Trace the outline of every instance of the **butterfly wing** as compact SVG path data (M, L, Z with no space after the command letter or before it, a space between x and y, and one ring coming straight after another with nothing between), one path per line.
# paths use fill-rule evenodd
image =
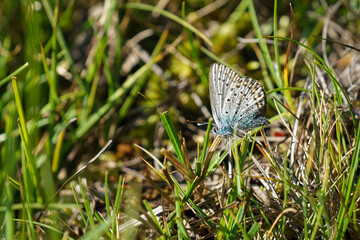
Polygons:
M249 77L244 77L238 79L236 87L237 91L234 93L238 93L243 97L235 99L234 107L236 113L232 112L233 116L232 123L237 125L239 129L245 130L266 125L269 123L267 119L263 117L265 114L267 109L266 106L266 94L264 89L262 85L257 81Z
M211 106L213 115L217 129L228 129L223 131L223 133L232 134L233 129L236 125L239 130L245 130L269 124L267 119L262 116L266 113L266 94L262 85L254 79L247 77L240 77L231 69L221 64L216 63L211 65L210 70L210 92Z
M234 73L229 71L232 69L226 67L221 64L215 63L210 66L209 79L210 99L211 103L211 107L212 113L217 129L221 129L225 127L227 123L223 115L224 109L223 109L225 97L227 94L229 88L226 86L232 82L231 77L235 77Z

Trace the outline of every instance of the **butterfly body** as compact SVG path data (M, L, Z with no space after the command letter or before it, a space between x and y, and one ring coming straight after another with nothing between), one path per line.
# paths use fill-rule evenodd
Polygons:
M213 130L215 134L224 136L233 135L236 129L236 134L241 134L254 128L263 126L269 124L268 120L264 116L266 112L266 94L262 85L257 81L249 77L240 77L231 69L219 63L215 63L210 66L209 80L211 105L212 113L215 123L214 129Z

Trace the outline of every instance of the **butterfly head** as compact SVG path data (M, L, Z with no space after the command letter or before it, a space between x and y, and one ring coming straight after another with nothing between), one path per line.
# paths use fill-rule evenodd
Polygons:
M213 134L223 136L234 135L234 131L233 127L229 126L218 127L216 124L213 124L212 132Z

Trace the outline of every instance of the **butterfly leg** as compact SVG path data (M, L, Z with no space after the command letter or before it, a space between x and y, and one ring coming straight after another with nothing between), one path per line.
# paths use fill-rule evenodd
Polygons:
M228 170L229 178L232 179L233 179L233 161L232 152L233 140L232 142L233 138L229 136L228 137L227 141L228 149Z

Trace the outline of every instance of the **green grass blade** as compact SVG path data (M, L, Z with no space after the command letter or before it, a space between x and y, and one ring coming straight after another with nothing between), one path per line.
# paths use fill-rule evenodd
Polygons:
M100 239L105 236L104 235L104 234L112 223L112 221L111 217L108 217L107 219L99 224L93 228L83 236L79 239L84 240Z
M335 90L340 89L340 90L343 94L346 100L352 119L354 126L356 126L355 119L353 111L353 108L350 102L350 100L346 92L340 84L336 79L331 69L319 55L312 49L304 44L301 43L293 39L288 38L284 37L277 37L277 38L289 41L291 41L304 48L314 55L315 57L319 62L316 61L317 64L324 69L331 79L334 86L335 86ZM337 99L341 105L341 101L342 103L339 93L340 92L336 92Z
M74 66L75 65L73 60L71 54L64 37L60 28L58 28L56 34L58 43L65 55L64 56L65 58L68 62L70 66L71 72L73 73L74 77L77 81L86 95L88 94L87 85L79 75ZM53 26L54 22L54 17L53 12L54 12L49 1L47 0L41 0L42 4L50 22Z
M191 31L187 28L185 28L185 31L189 42L191 47L191 49L190 53L195 60L196 61L199 74L198 74L200 78L202 85L208 87L207 73L206 75L205 70L205 69L204 65L201 60L199 56L198 48L196 47L195 46L194 40ZM182 17L184 21L186 21L185 6L185 1L183 1L182 4Z
M124 82L120 88L119 88L108 98L107 102L88 118L87 121L83 122L76 131L76 138L80 138L89 130L116 104L120 102L123 97L139 80L142 75L151 68L151 66L161 59L161 57L158 57L150 61L143 66L135 73L131 76Z
M200 157L200 162L203 167L205 159L205 158L208 147L210 133L212 126L212 120L210 120L208 124L208 125L205 137L204 143Z
M259 45L265 59L265 61L267 65L267 67L276 83L278 87L282 87L283 85L282 81L278 75L277 75L272 62L269 50L263 38L259 24L257 18L256 13L253 2L252 0L247 0L248 4L248 8L250 15L252 23L256 36L257 37L259 41ZM272 85L273 84L266 80L266 84L269 89L273 89Z
M151 218L161 232L164 233L164 232L161 227L161 225L157 219L155 214L154 214L153 210L150 205L148 201L144 200L143 203L148 212L150 212ZM169 237L168 235L167 237Z
M82 207L79 202L78 197L77 197L75 188L76 184L77 183L73 182L70 184L74 197L74 199L79 211L80 216L81 214L81 218L83 221L85 226L87 226L87 222L85 216L82 211Z
M128 96L124 102L120 110L119 111L119 121L121 122L126 116L130 108L133 104L136 98L143 87L147 81L150 75L151 71L150 67L146 72L143 73L138 82L131 90ZM167 37L169 32L166 28L162 34L151 55L152 60L153 59L158 55L160 54L166 42Z
M175 127L170 119L168 112L164 112L160 114L160 117L162 121L166 131L172 144L173 144L174 149L177 156L180 161L185 164L185 162L183 154L181 147L181 143L176 130Z
M175 201L176 217L176 221L178 229L178 239L182 239L183 237L186 239L190 239L190 238L185 227L183 223L182 214L183 210L182 206L183 206L180 200L180 198L176 187L175 190Z
M124 8L135 9L158 13L174 21L193 32L195 34L205 41L208 45L212 46L212 42L202 33L190 24L186 22L186 21L175 15L169 12L164 10L147 4L131 2L132 3L128 3L124 4Z
M79 178L78 181L78 186L80 187L80 191L84 204L85 209L90 226L90 230L91 229L95 227L95 224L92 210L90 205L90 201L86 192L85 191L81 178Z
M118 182L115 200L114 207L112 215L112 224L111 228L113 233L112 235L112 239L114 239L116 235L117 237L118 231L118 225L116 224L120 219L120 209L122 201L123 195L123 179L120 175Z
M353 157L351 163L349 175L347 179L347 184L346 191L344 196L345 198L345 202L341 205L340 210L338 216L338 228L340 232L340 237L343 237L344 235L353 212L348 212L349 208L348 204L352 195L353 190L354 192L354 188L353 184L355 179L357 171L360 161L360 125L359 123L357 133L355 141L355 147ZM357 189L358 187L360 183L357 183Z
M33 156L32 148L29 143L29 136L25 121L24 113L17 83L16 77L12 77L12 83L13 87L15 100L19 117L19 128L20 134L25 151L27 163L28 163L28 167L30 171L32 182L33 185L37 193L37 197L39 202L42 202L41 197L40 190L38 186L39 184L39 178L37 169L34 154Z
M27 62L24 64L12 73L8 75L8 76L1 80L0 81L0 87L4 85L9 82L10 82L11 78L18 75L23 71L29 66L28 62Z

